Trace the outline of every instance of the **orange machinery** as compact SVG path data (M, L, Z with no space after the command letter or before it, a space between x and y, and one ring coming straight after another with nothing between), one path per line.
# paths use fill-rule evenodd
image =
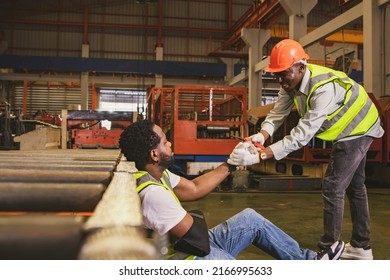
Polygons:
M68 110L65 116L63 114L63 123L66 122L66 127L62 127L62 129L66 129L69 133L67 147L70 148L118 148L119 146L118 141L123 129L133 122L134 114L133 112L111 112L103 111L81 110ZM110 129L101 124L104 121L110 121Z
M161 88L153 87L149 89L147 97L148 107L148 117L161 127L173 145L175 156L179 155L192 156L190 159L197 160L196 156L228 156L239 140L231 138L234 136L247 136L246 118L247 104L247 88L239 87L215 86L201 86L179 85L172 88Z

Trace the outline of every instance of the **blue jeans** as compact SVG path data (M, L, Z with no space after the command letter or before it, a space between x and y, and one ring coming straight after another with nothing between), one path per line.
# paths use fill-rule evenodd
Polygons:
M340 239L344 212L344 197L346 193L349 200L351 217L353 227L350 241L353 246L358 247L365 247L369 245L370 235L370 225L368 201L365 183L365 174L366 154L374 138L364 136L359 138L347 141L339 141L333 144L329 164L323 180L322 191L324 206L323 214L324 232L318 244L320 248L328 246Z
M209 230L209 236L211 251L206 257L196 257L195 260L234 260L239 253L251 244L252 244L276 259L289 260L296 260L315 259L317 253L308 249L301 249L296 241L276 226L253 209L247 208L224 222Z

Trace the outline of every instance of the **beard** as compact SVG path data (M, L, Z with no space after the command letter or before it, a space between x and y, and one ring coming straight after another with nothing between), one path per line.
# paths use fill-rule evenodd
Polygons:
M162 152L160 159L160 165L166 168L170 167L174 160L173 153L170 155L163 153Z

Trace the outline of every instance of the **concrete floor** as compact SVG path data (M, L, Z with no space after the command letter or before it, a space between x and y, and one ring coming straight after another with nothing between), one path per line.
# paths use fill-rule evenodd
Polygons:
M322 199L320 191L304 192L297 191L291 192L257 192L233 193L229 193L215 192L203 199L198 201L183 204L186 209L199 209L204 211L209 227L213 227L238 212L247 207L253 208L270 220L298 241L302 247L309 248L313 250L317 250L316 244L322 232ZM380 189L368 188L371 220L371 245L373 249L374 259L381 260L390 260L390 189L386 188ZM251 245L239 255L237 259L246 260L272 260L273 258ZM351 230L351 223L348 204L346 199L344 221L342 235L342 240L348 243Z

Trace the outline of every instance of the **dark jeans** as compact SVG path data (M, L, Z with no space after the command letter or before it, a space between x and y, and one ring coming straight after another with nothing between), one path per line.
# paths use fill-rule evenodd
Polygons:
M366 136L348 141L339 141L333 145L329 164L323 181L322 192L324 205L323 214L324 232L318 245L322 248L330 245L339 239L340 241L344 210L344 197L346 193L349 200L352 225L352 235L349 243L356 247L365 247L369 245L370 237L370 224L367 192L365 184L365 174L366 154L373 140L371 137Z

